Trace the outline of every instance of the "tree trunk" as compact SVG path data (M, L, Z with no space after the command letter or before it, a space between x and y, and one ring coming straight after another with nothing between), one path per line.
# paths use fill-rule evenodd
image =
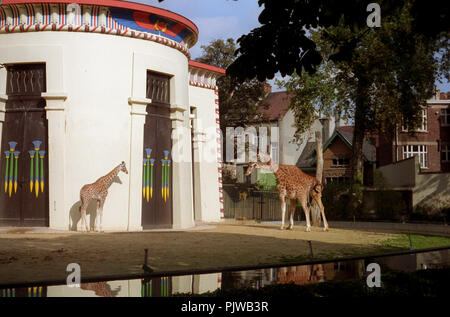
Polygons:
M315 133L316 143L316 152L317 156L316 165L316 177L321 184L323 183L323 153L322 136L321 132L317 132ZM312 201L311 208L311 222L313 226L320 226L321 214L320 210L317 204Z
M361 94L358 99L356 104L355 115L355 123L353 139L352 150L352 172L350 198L351 208L353 216L356 216L357 211L362 204L363 200L363 177L364 173L363 168L363 144L365 136L365 132L366 128L365 123L365 111L363 99L364 94Z

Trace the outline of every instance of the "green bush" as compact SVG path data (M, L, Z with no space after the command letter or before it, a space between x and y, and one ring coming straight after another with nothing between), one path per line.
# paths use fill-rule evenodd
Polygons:
M262 173L258 172L258 180L256 184L256 186L259 190L270 191L276 190L277 182L275 175L272 173Z
M325 186L322 198L328 220L353 220L353 216L357 220L396 220L401 219L402 215L406 214L407 206L403 198L402 193L393 191L385 190L374 192L364 192L364 200L369 199L369 195L374 195L373 200L373 205L374 213L369 212L366 201L355 208L350 202L350 185L346 184L338 184L330 183Z
M353 211L349 203L349 184L340 184L330 183L325 186L322 196L322 200L325 208L327 219L332 220L347 220L353 218Z
M375 201L376 218L383 220L396 220L401 219L402 215L406 214L407 210L407 206L404 200L403 201L402 193L393 191L385 190L376 192Z

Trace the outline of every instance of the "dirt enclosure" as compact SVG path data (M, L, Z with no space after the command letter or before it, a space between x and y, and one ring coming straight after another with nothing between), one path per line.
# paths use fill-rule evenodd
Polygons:
M106 278L113 278L143 274L144 248L149 250L149 265L158 273L167 273L186 270L205 270L282 263L288 261L305 260L309 259L308 239L312 241L315 258L329 259L348 255L365 254L379 252L382 247L382 241L397 236L394 234L371 231L334 229L324 233L321 228L313 228L312 232L306 233L304 227L298 226L291 231L282 231L275 225L248 223L250 224L215 224L205 229L176 232L110 233L89 233L85 234L75 233L28 233L23 229L16 229L0 234L0 284L30 283L48 281L65 281L67 277L66 267L70 263L81 264L81 279Z

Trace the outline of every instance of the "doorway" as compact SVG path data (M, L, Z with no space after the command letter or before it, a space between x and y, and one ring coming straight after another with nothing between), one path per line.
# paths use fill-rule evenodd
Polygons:
M48 126L46 116L46 101L41 97L41 93L46 91L46 69L45 64L17 64L7 66L7 83L6 92L8 96L5 118L3 125L0 167L1 186L0 195L0 226L48 226L49 205L48 174Z
M147 110L146 122L144 126L143 172L142 183L142 225L144 229L167 228L172 228L173 222L172 183L172 140L171 136L172 130L172 121L170 118L170 76L148 71L147 74L147 98L152 100L152 103L147 106Z

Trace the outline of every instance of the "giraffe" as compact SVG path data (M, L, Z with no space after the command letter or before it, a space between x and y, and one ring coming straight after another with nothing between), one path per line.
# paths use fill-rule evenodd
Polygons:
M293 229L294 223L293 218L297 199L301 203L306 219L306 230L307 232L311 231L310 218L310 211L308 205L308 198L311 197L317 204L320 208L324 225L324 231L328 231L328 224L325 216L324 207L321 200L323 186L316 178L304 173L298 168L292 165L279 165L273 162L269 155L267 158L267 162L249 162L246 172L247 177L251 174L255 168L269 171L274 173L278 183L277 188L281 203L282 220L281 229L282 231L285 227L286 199L290 199L290 208L289 212L290 216L290 223L288 230ZM261 161L259 154L257 159Z
M82 230L85 231L85 230L89 232L89 227L86 221L86 210L89 203L92 199L97 200L97 211L100 215L100 223L99 227L97 226L98 218L96 216L94 230L101 232L102 230L102 224L103 208L105 200L108 194L108 189L111 185L114 179L118 174L121 171L128 174L125 162L121 161L123 162L115 168L109 173L104 176L99 178L95 183L85 185L81 188L80 193L80 198L81 204L80 209L82 220Z

